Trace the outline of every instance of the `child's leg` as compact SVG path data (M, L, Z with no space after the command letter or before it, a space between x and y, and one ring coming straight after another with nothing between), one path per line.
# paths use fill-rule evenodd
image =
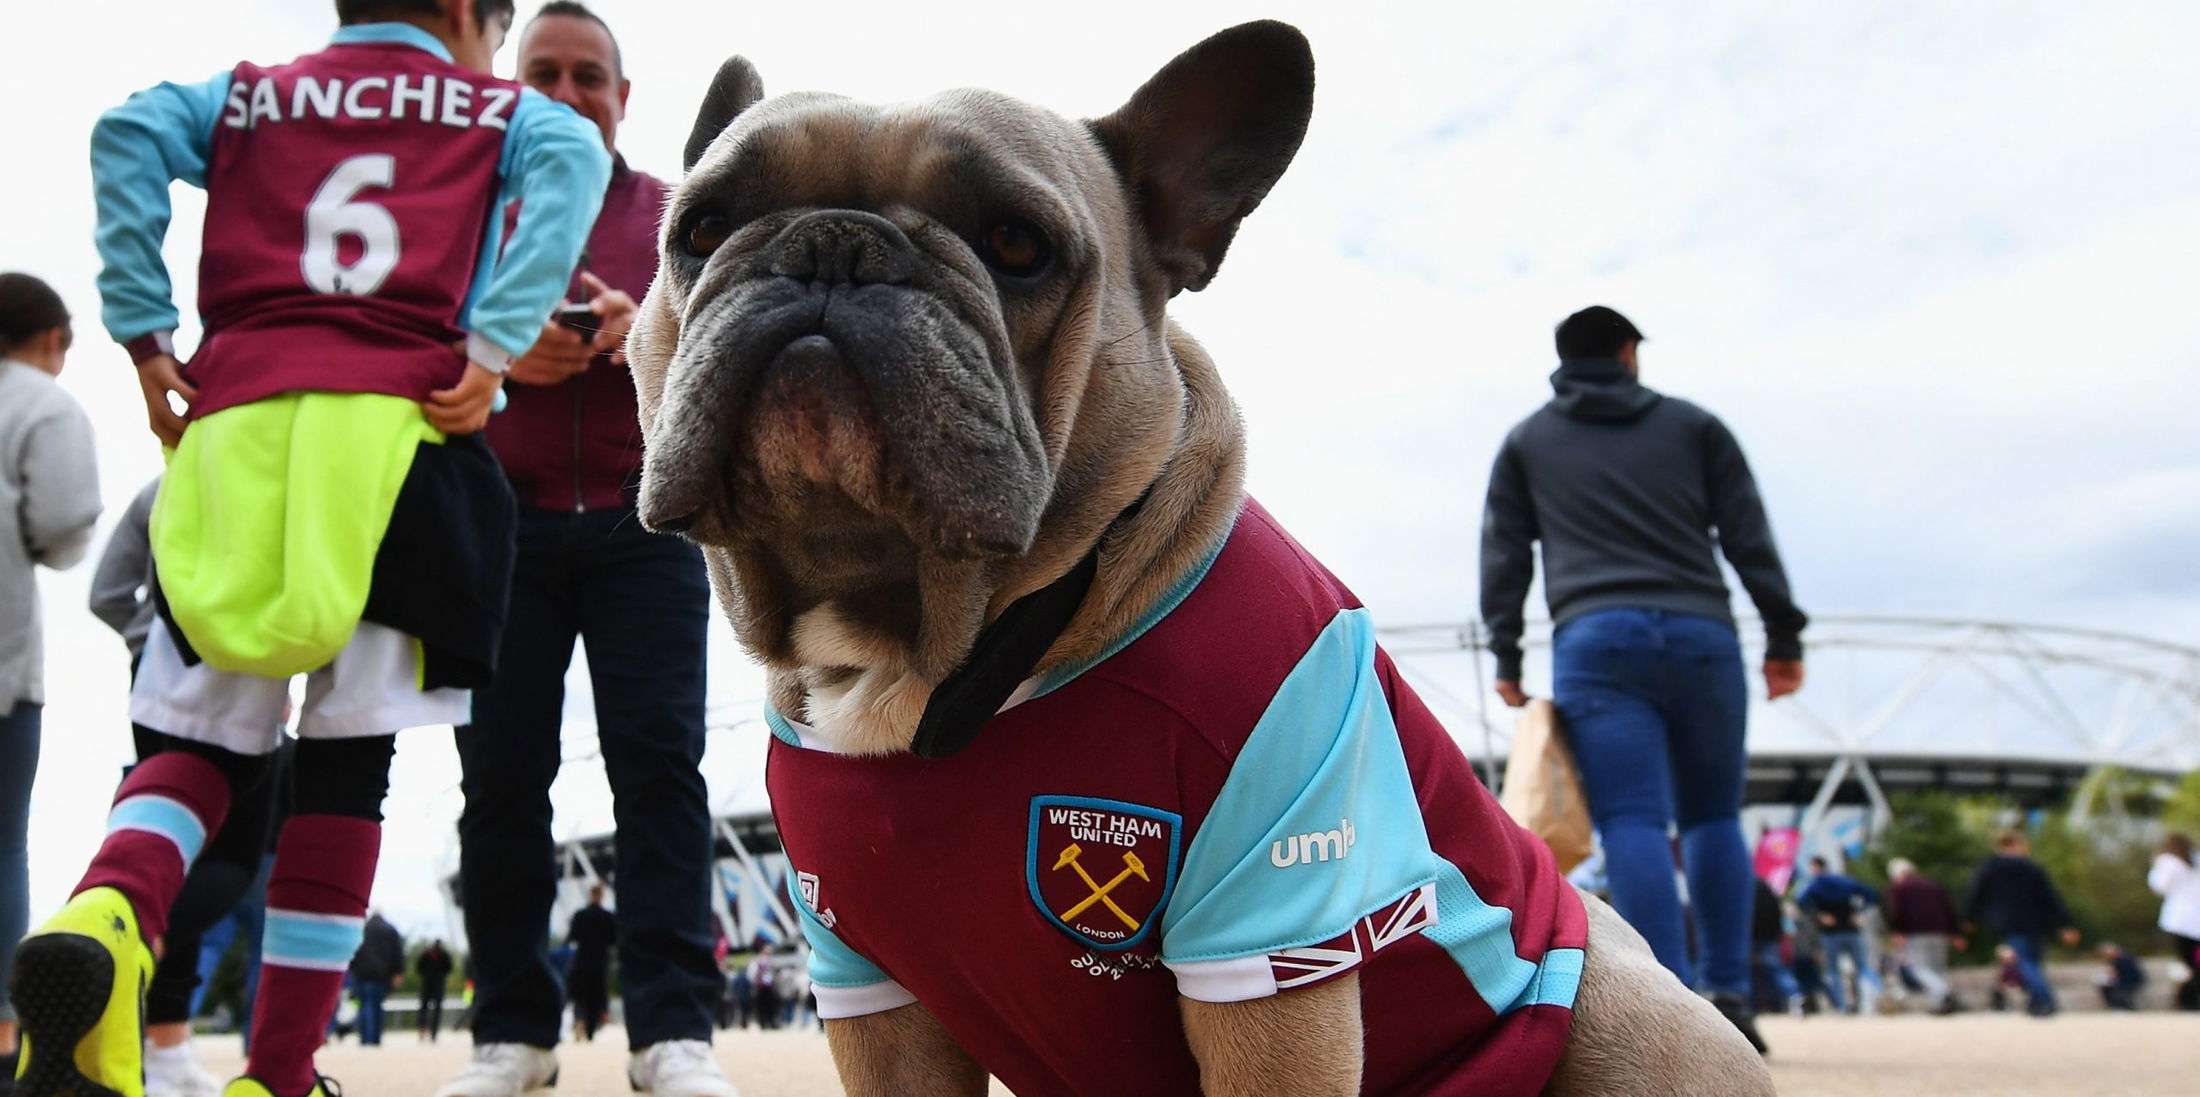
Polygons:
M250 767L230 766L224 772L236 771L228 817L211 833L201 855L190 868L169 910L163 952L146 995L145 1015L156 1045L176 1044L186 1037L192 997L199 982L200 942L208 930L227 916L251 888L270 836L275 784L267 775L273 755L249 758ZM189 743L139 726L135 736L141 760L173 750L190 750ZM176 1028L173 1039L161 1040L161 1026Z
M145 730L140 760L119 787L109 821L109 834L74 893L110 886L128 896L146 942L159 940L192 863L224 823L234 791L256 787L279 737L282 713L287 701L287 682L218 671L203 664L186 665L166 627L156 627L149 633L131 696L132 723Z
M260 980L252 1024L248 1071L278 1097L304 1097L317 1082L311 1058L336 1010L344 973L360 943L379 850L381 813L394 746L393 729L466 721L470 695L456 690L422 691L417 642L403 633L367 622L329 666L309 675L294 764L293 816L282 826L269 885Z
M65 908L25 940L12 978L29 1045L21 1093L26 1097L79 1092L142 1093L142 989L152 970L151 945L163 936L173 903L192 863L224 819L235 787L251 787L275 742L284 703L284 683L185 665L162 627L148 638L146 658L132 693L133 721L163 730L162 749L145 758L122 783L110 812L107 836Z
M294 780L296 812L282 827L268 890L261 972L253 1019L247 1073L265 1083L277 1097L299 1097L312 1091L317 1079L311 1061L335 1012L345 971L359 946L379 852L381 813L395 737L384 735L367 738L301 740L297 748Z

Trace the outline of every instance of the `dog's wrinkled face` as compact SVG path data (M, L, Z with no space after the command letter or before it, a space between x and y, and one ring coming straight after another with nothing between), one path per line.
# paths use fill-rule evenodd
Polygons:
M1305 130L1313 79L1303 37L1281 24L1250 24L1211 39L1171 64L1113 116L1088 124L991 92L964 90L888 107L810 92L763 101L753 70L737 57L722 70L688 144L689 172L665 213L660 271L629 345L647 448L641 503L644 522L702 542L743 643L777 669L803 668L813 689L880 667L908 678L914 704L961 659L989 611L1062 573L1156 478L1176 448L1186 397L1163 312L1170 295L1206 284L1240 221L1283 171Z
M647 518L660 525L689 521L701 541L802 539L825 571L874 570L881 557L920 552L956 557L1021 554L1035 538L1064 431L1050 454L1035 405L1047 345L1072 301L1089 299L1107 228L1123 233L1111 172L1090 134L1061 119L997 95L965 91L911 106L881 108L823 95L786 96L742 116L680 189L667 215L659 303L678 309L679 345L663 377L670 393L657 427L718 450L649 483Z

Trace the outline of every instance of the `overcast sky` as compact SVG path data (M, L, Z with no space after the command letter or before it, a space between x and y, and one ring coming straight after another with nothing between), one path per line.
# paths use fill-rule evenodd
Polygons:
M671 179L702 86L726 53L752 57L772 91L818 88L889 101L962 85L992 86L1084 117L1105 113L1182 47L1248 17L1285 17L1311 37L1320 73L1314 122L1296 165L1245 227L1212 288L1179 300L1175 312L1214 352L1250 423L1252 490L1390 623L1468 620L1475 614L1475 537L1486 470L1503 431L1547 396L1551 325L1586 303L1618 306L1645 330L1644 380L1713 408L1736 430L1755 465L1800 602L1809 610L1959 615L2094 626L2200 644L2200 451L2191 422L2200 387L2200 277L2199 7L2188 3L1502 4L1105 2L1083 18L1063 4L738 4L603 0L636 86L620 146L633 165ZM85 139L97 112L157 79L201 79L246 58L272 63L318 47L334 23L326 5L300 0L204 0L194 5L114 0L10 12L18 49L0 76L11 150L0 188L0 263L53 281L77 313L80 339L64 383L94 417L111 518L159 464L126 358L98 333ZM34 909L58 903L96 842L114 774L128 757L123 648L81 610L89 568L46 578L50 704L32 824ZM447 732L420 729L402 737L379 900L413 933L442 932L433 878L453 865L456 767ZM714 736L707 766L719 803L755 801L760 736L750 727ZM609 825L600 766L577 764L558 785L561 837ZM183 194L167 252L188 312L197 248L197 201ZM712 694L728 714L748 712L757 676L720 642Z

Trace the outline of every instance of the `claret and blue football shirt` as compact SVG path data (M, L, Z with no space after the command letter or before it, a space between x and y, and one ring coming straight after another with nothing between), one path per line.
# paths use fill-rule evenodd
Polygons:
M1103 659L1044 677L986 724L971 746L951 758L852 757L821 750L800 725L775 712L767 782L813 954L810 967L821 1016L841 1019L921 1001L983 1066L1021 1096L1198 1093L1198 1069L1181 1031L1178 996L1216 1003L1257 999L1356 972L1366 1020L1366 1094L1528 1096L1541 1092L1564 1046L1586 938L1585 911L1541 842L1515 825L1476 779L1463 755L1377 646L1368 613L1259 506L1249 500L1224 543Z
M161 245L171 218L169 184L180 179L208 192L198 287L205 337L186 370L198 393L193 418L295 390L380 393L417 400L460 381L469 358L497 371L530 348L567 282L598 210L612 164L599 131L569 109L515 83L460 67L432 34L405 23L342 26L327 48L278 66L243 63L204 82L157 84L103 115L92 138L104 324L118 342L170 337L179 321ZM496 212L515 201L524 207L508 240Z

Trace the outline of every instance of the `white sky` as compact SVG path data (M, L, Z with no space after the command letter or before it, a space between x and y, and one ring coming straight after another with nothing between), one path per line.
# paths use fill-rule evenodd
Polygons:
M1284 17L1309 33L1320 72L1314 123L1296 166L1248 223L1211 290L1179 300L1176 313L1215 353L1250 423L1252 488L1391 624L1474 616L1476 537L1484 475L1502 431L1545 398L1553 323L1589 302L1618 306L1646 330L1644 380L1719 411L1752 455L1800 601L1808 609L1948 614L2091 625L2200 644L2200 458L2191 421L2200 386L2200 281L2189 270L2200 245L2200 7L2185 3L1506 4L1108 2L1082 20L1066 4L718 4L602 0L636 84L621 147L634 165L670 178L704 83L726 53L747 53L774 92L817 87L882 100L984 84L1085 117L1107 112L1168 57L1214 30L1251 17ZM98 333L85 138L98 112L157 79L201 79L246 58L273 62L319 47L333 25L332 7L305 0L114 1L10 11L13 58L0 74L12 153L0 184L0 263L53 281L78 315L80 342L64 384L93 414L111 516L159 465L129 367ZM58 903L96 843L114 776L128 756L123 649L81 608L90 567L46 578L50 704L32 822L33 909ZM402 737L378 899L412 933L444 932L432 880L453 864L456 761L440 729ZM754 727L714 737L706 767L719 803L756 798ZM575 764L557 788L560 836L609 826L599 766ZM188 315L195 263L197 203L183 194L168 253ZM757 694L755 673L721 643L713 698L736 712Z

